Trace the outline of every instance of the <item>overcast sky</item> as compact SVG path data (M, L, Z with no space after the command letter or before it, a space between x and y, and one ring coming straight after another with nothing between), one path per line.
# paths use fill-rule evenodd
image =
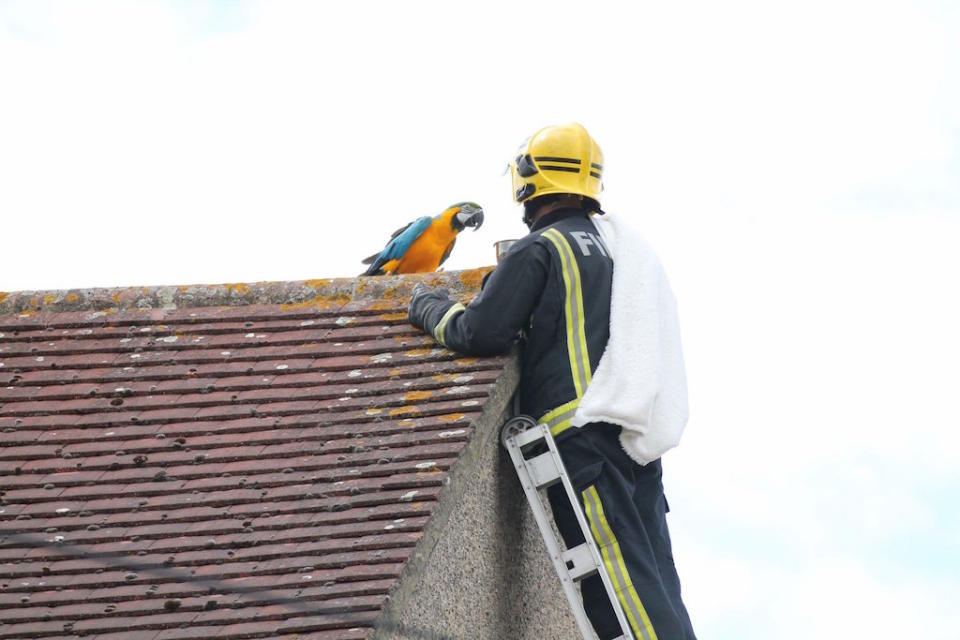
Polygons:
M525 233L502 168L522 140L544 124L576 120L586 125L606 153L604 208L634 217L662 256L679 300L693 412L683 443L664 460L676 560L700 640L960 637L960 304L960 6L947 1L606 3L528 2L57 2L0 0L0 291L303 279L355 275L395 228L460 200L477 200L488 212L482 230L463 234L447 267L454 269L493 263L493 242Z

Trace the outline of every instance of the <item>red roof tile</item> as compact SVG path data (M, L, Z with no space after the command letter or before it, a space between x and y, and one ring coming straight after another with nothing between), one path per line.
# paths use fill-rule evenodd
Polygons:
M427 523L444 480L467 440L506 359L462 359L407 325L400 279L315 282L306 294L294 283L167 289L11 294L0 310L0 638L89 638L104 640L280 637L319 640L365 639ZM428 277L477 284L481 272Z

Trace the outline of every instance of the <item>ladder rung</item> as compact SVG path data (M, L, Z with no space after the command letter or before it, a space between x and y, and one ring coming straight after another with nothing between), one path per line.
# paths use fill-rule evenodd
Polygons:
M570 576L574 581L578 581L597 572L597 566L586 543L583 543L573 548L566 550L562 555L562 559L567 565L568 572Z
M531 480L538 489L546 488L559 481L561 473L557 465L556 460L549 451L526 461Z
M530 428L512 437L517 445L522 449L530 444L544 440L544 433L542 429L538 428Z

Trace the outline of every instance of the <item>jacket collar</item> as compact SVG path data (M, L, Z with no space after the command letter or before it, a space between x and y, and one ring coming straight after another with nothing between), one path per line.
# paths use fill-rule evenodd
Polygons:
M529 231L534 232L567 218L573 217L579 215L588 215L579 208L566 208L558 209L547 214L536 220Z

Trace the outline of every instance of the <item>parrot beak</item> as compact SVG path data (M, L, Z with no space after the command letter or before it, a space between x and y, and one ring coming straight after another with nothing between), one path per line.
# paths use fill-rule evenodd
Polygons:
M460 207L460 211L453 217L453 225L458 231L470 226L475 230L479 229L483 222L484 216L482 208L478 205L474 203L465 203Z

